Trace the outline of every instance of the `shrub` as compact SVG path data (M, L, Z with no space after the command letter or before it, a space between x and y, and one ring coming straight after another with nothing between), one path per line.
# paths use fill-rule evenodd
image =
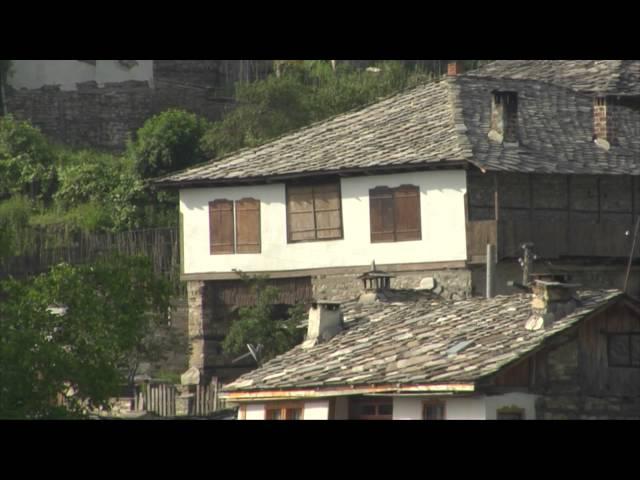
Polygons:
M206 159L200 144L202 136L209 126L208 122L194 114L182 110L170 109L147 120L143 126L137 132L135 141L129 141L127 148L129 156L134 160L138 173L144 178L159 176L166 173L188 167Z
M38 129L32 126L27 122L15 120L10 116L0 118L0 197L7 197L13 194L25 194L34 199L48 200L55 189L56 183L55 155L53 149Z

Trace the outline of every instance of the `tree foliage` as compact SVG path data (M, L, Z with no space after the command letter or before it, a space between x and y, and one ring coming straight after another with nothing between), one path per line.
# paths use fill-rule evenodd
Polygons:
M214 123L204 136L203 146L210 157L219 157L243 147L255 147L285 133L326 118L372 102L408 87L433 79L432 75L421 71L408 69L400 62L382 62L368 70L357 69L347 64L338 64L334 71L330 61L315 60L290 63L281 69L279 75L270 75L265 79L250 83L237 83L235 98L239 105L221 121Z
M170 109L147 120L137 132L135 141L129 142L128 147L129 154L134 160L139 174L144 178L159 176L166 173L187 167L205 160L205 155L200 146L200 141L209 124L206 120L192 113L176 109Z
M266 361L285 352L302 341L305 329L298 328L305 316L304 306L300 304L294 306L289 309L286 315L281 316L277 314L276 306L279 293L278 289L268 284L268 276L249 276L241 273L241 278L249 285L256 299L254 306L240 307L239 312L239 318L233 322L223 343L223 350L230 354L241 354L247 352L247 344L262 345L261 360Z
M55 189L56 183L55 154L45 138L38 129L24 121L19 121L10 116L0 118L0 198L6 197L17 194L25 194L34 199L48 200Z
M155 276L147 259L140 257L111 257L87 266L58 265L46 274L24 282L11 280L0 283L0 414L0 418L45 418L60 415L61 411L54 401L58 395L65 395L71 386L74 392L69 408L70 413L80 414L85 407L105 406L108 399L116 393L141 359L157 359L168 352L173 339L169 333L158 337L159 331L168 330L166 317L169 310L169 287L165 280ZM67 313L61 314L51 311L51 306L64 307Z

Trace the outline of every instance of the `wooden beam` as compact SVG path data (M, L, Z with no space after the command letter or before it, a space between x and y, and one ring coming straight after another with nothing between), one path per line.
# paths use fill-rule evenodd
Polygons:
M360 387L348 386L308 389L276 390L257 390L251 391L243 390L222 392L220 397L230 401L275 400L297 398L316 398L358 395L373 393L429 393L440 392L444 393L453 392L468 393L476 391L474 383L458 383L452 384L410 385L404 386L396 384L390 385L376 385Z
M363 265L361 266L353 266L303 269L293 270L265 271L244 271L249 274L267 275L271 278L289 278L322 275L360 274L370 270L370 265ZM396 272L427 271L447 269L462 269L466 267L466 260L458 260L456 261L415 263L399 264L381 264L377 266L383 270L391 273ZM237 274L233 272L205 272L201 273L188 273L180 275L180 279L184 281L199 280L238 280L239 278Z

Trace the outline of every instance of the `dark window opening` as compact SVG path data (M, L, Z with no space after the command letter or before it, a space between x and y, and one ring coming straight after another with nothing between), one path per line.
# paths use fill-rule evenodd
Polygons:
M640 332L637 333L613 334L609 334L607 338L608 348L608 363L609 367L627 367L640 368Z
M502 135L504 142L517 142L518 104L517 92L494 92L493 97L491 123L491 129Z
M431 400L424 403L423 408L423 420L445 420L445 405L443 401L439 400Z
M393 410L393 402L391 398L381 397L358 397L350 399L350 418L357 420L392 420Z
M524 409L504 409L497 411L497 420L524 420Z
M285 404L272 404L267 406L265 410L265 420L301 420L303 410L301 404L291 403Z

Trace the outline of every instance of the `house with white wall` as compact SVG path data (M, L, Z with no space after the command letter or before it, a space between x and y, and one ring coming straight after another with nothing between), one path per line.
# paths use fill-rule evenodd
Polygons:
M377 292L378 301L370 302L371 290L357 301L339 305L328 302L317 302L310 308L307 340L224 387L223 397L239 405L239 420L491 420L583 418L640 418L640 356L640 333L640 318L639 303L617 290L576 291L575 286L549 278L534 280L532 293L448 301L424 291L402 292L388 290Z
M640 144L635 133L640 126L638 61L498 61L472 72L462 73L458 64L452 64L447 79L417 87L364 107L292 132L259 147L246 149L156 180L158 187L180 189L181 277L187 283L192 351L190 366L229 380L246 370L248 365L232 365L219 348L236 307L249 297L235 271L266 275L282 289L282 304L319 300L348 301L360 294L352 278L367 271L371 261L394 276L394 288L428 288L444 300L460 300L483 292L487 243L497 247L497 291L505 295L518 293L506 281L521 278L518 263L522 244L534 242L536 255L589 288L622 287L632 238L624 233L631 231L640 211ZM636 266L630 274L629 292L639 291Z

